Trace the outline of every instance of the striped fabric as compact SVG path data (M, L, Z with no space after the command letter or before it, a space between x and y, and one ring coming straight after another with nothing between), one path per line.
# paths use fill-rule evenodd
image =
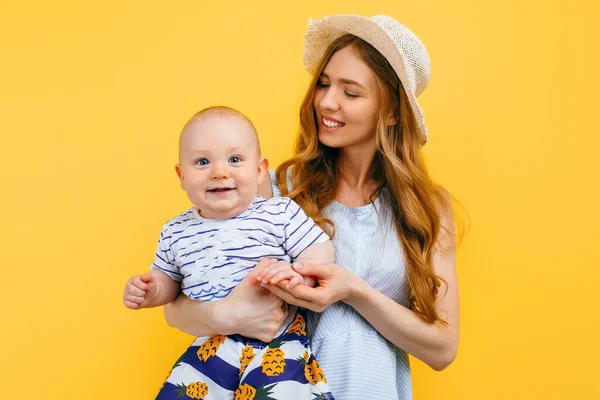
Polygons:
M228 295L238 282L242 280L261 258L266 257L289 262L293 261L310 245L327 241L328 237L300 208L297 204L288 198L277 198L265 199L257 195L252 204L242 214L230 219L206 219L200 216L195 208L186 211L165 224L161 232L152 269L158 269L169 275L173 280L181 282L182 292L192 299L204 301L218 300Z
M308 313L307 322L312 349L324 372L334 396L339 400L369 399L402 400L412 399L412 386L409 362L407 354L382 337L366 320L351 307L341 302L331 305L322 314ZM324 210L324 214L336 224L336 234L333 240L336 262L359 276L382 293L404 306L409 306L409 287L405 274L405 262L402 249L392 222L390 209L385 199L390 194L384 191L372 205L350 208L334 201ZM275 197L281 194L275 183L274 170L270 172Z

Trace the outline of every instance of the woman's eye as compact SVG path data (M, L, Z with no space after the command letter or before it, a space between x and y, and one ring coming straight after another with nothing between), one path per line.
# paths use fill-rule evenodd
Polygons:
M196 161L197 166L198 165L205 166L210 164L209 160L205 158L202 158Z
M346 91L345 90L345 95L350 98L357 98L360 96Z
M241 162L241 159L240 158L236 156L232 156L231 158L230 156L229 162L232 163L237 163Z
M316 87L317 86L319 88L325 88L329 86L328 84L323 82L317 81Z

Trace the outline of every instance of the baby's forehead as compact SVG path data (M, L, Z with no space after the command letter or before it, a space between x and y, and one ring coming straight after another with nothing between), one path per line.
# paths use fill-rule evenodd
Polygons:
M234 116L211 116L209 117L200 117L191 121L183 132L189 131L194 134L200 135L207 134L216 134L225 133L236 136L243 136L253 140L257 139L254 127L242 118Z
M250 147L259 147L258 137L253 125L243 118L233 115L211 115L209 116L199 116L194 118L188 122L182 131L180 139L180 145L186 147L193 142L208 140L204 144L210 146L229 141L237 145L242 145ZM214 143L210 143L211 137L220 139Z

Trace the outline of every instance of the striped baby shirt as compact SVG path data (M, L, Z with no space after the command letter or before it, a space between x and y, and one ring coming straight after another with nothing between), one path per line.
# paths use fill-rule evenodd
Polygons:
M297 204L289 198L282 197L267 199L256 196L248 208L238 216L228 219L205 219L198 212L194 207L180 214L165 224L160 234L154 261L150 268L161 270L174 280L180 282L183 293L194 300L209 301L223 299L245 277L261 258L267 257L281 261L292 262L309 246L327 241L329 237L307 216Z

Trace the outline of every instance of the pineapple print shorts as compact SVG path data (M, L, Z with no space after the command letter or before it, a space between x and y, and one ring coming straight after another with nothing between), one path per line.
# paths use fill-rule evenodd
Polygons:
M231 399L238 400L283 400L334 399L327 384L324 374L310 349L305 327L304 310L299 308L292 323L287 326L283 333L271 342L264 342L239 335L204 337L198 337L176 362L159 392L156 400L192 399L219 400Z

